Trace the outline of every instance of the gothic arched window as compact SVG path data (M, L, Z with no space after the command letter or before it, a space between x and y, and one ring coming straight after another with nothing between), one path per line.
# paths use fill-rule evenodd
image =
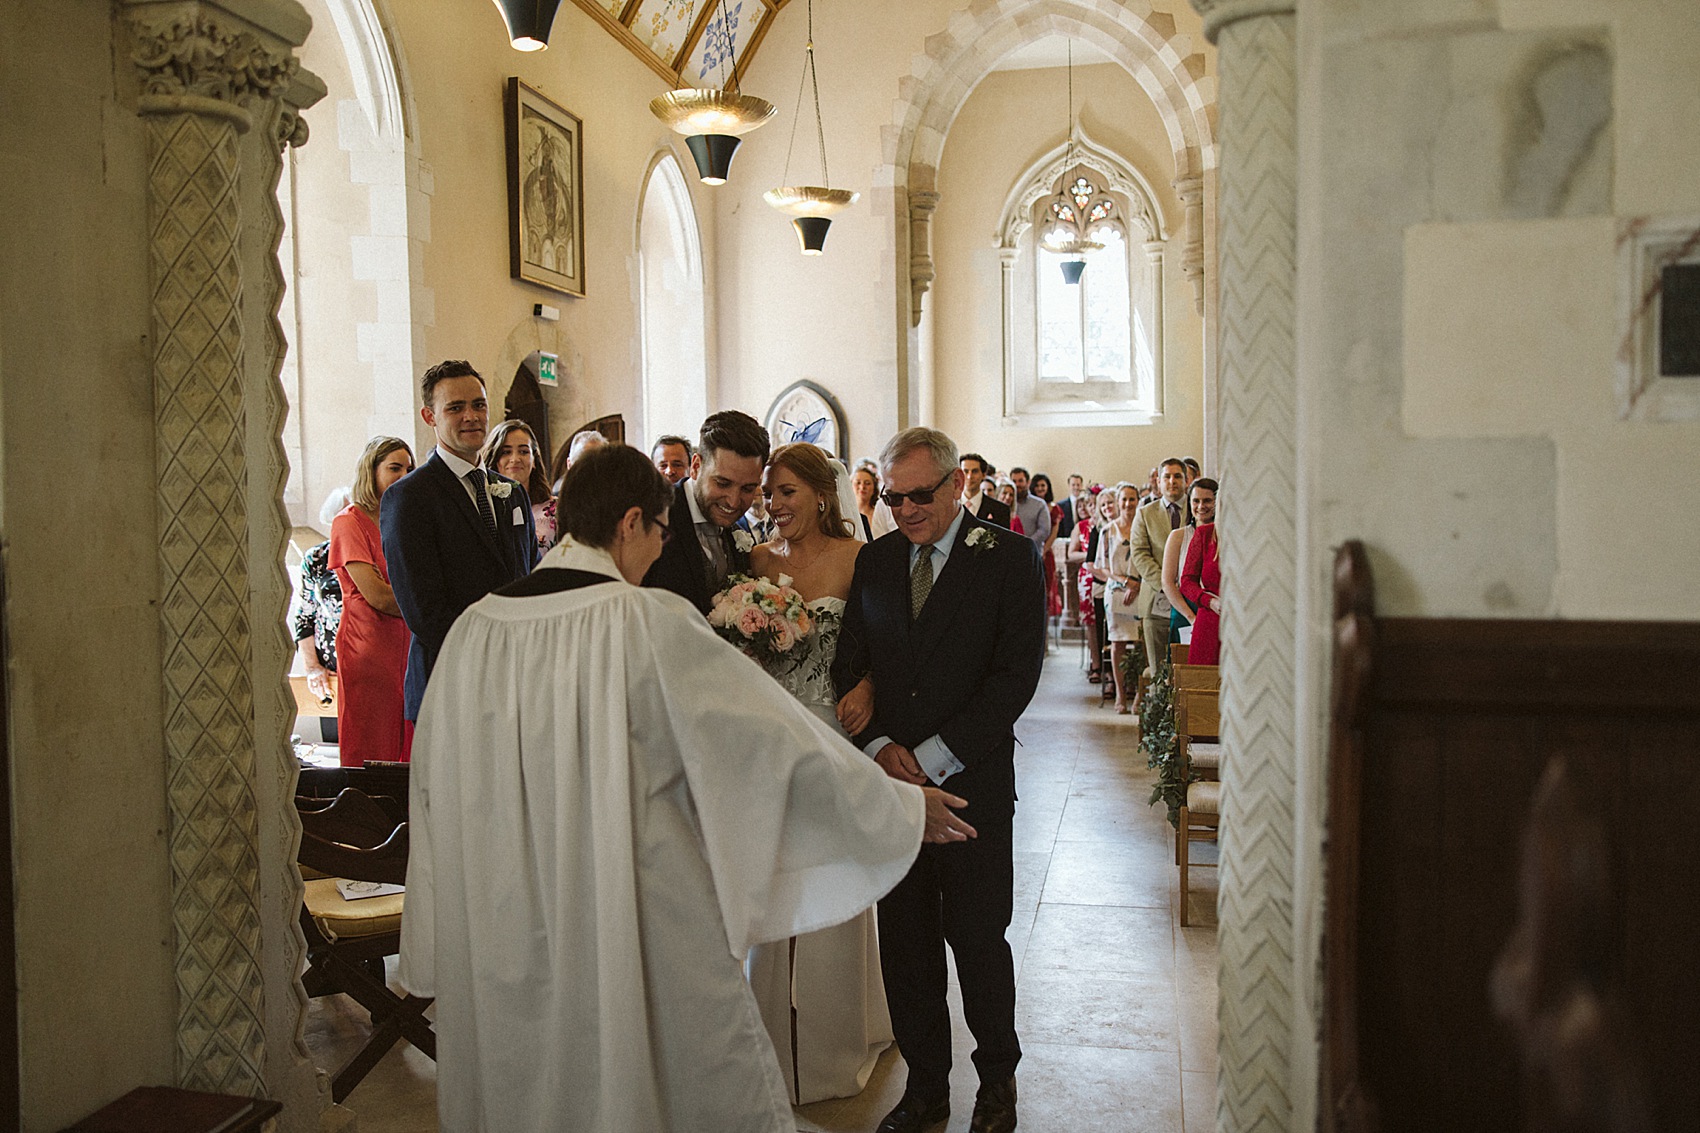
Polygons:
M1063 146L1037 163L1011 188L998 240L1004 268L1004 417L1007 423L1054 426L1149 424L1162 417L1162 272L1164 241L1161 218L1147 184L1129 165L1076 134L1070 152ZM1059 254L1057 246L1075 235L1097 246L1080 253ZM1068 260L1084 260L1086 266L1077 283L1066 283L1061 265Z

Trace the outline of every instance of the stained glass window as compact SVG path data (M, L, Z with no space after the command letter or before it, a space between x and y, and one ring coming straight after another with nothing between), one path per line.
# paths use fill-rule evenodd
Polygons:
M1042 382L1085 384L1089 382L1133 383L1136 369L1135 341L1149 354L1149 336L1141 326L1136 337L1130 294L1129 246L1114 199L1103 192L1093 176L1078 170L1062 179L1067 186L1067 200L1049 199L1043 207L1065 225L1046 222L1052 232L1085 229L1090 239L1104 246L1078 256L1060 255L1041 244L1037 270L1038 374ZM1059 265L1066 259L1084 259L1087 266L1078 284L1065 284ZM1136 367L1144 373L1152 371L1152 361L1145 357Z

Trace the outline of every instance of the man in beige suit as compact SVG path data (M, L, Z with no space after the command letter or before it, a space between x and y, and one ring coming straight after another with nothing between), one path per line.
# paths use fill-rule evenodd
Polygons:
M1169 458L1160 465L1159 484L1161 495L1140 508L1136 515L1129 541L1132 562L1142 579L1136 607L1142 620L1142 632L1147 658L1147 673L1154 673L1159 658L1165 655L1170 635L1170 605L1161 587L1161 567L1164 548L1170 532L1184 522L1184 496L1187 480L1187 467L1181 459Z

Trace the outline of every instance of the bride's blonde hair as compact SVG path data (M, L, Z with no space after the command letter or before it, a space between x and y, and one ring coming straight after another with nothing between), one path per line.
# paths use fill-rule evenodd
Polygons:
M768 462L769 467L784 467L818 494L825 506L818 514L819 529L823 535L833 538L853 538L854 528L844 516L840 505L836 476L833 466L822 449L813 443L797 442L781 446L773 451Z

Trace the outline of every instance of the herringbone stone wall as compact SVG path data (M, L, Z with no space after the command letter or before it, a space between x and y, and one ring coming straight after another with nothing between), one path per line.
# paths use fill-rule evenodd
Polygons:
M1223 667L1224 742L1233 757L1225 762L1219 904L1220 1010L1218 1128L1226 1133L1289 1130L1292 1118L1289 1044L1293 1042L1293 932L1296 560L1295 308L1296 182L1296 17L1290 12L1243 18L1223 27L1217 42L1221 77L1220 266L1220 432L1222 445Z

